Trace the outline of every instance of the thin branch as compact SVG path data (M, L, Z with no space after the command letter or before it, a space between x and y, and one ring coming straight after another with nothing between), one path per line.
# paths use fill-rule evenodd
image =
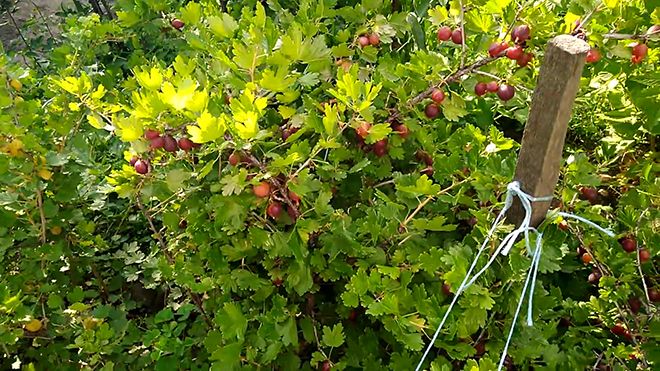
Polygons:
M37 193L36 195L37 199L37 203L40 215L40 224L41 222L40 231L40 235L41 243L44 244L46 243L46 219L43 204L43 198L41 190L37 187Z
M467 178L457 183L454 183L450 186L446 188L441 190L434 195L428 196L424 201L420 202L414 211L402 222L400 226L401 228L405 228L406 226L422 209L425 206L432 200L436 197L445 194L452 189L458 186L467 182L471 178Z
M463 5L461 0L459 0L460 15L460 19L461 41L461 46L462 50L461 55L461 68L463 68L465 64L466 48L466 46L465 42L466 36L464 30L464 10Z
M656 36L660 31L658 31L648 34L629 34L613 33L603 34L602 37L606 39L623 40L629 40L627 39L636 40L642 40L646 41L646 40Z
M46 27L46 28L52 39L55 39L55 37L49 26L48 22L38 6L35 4L34 0L30 0L31 3Z

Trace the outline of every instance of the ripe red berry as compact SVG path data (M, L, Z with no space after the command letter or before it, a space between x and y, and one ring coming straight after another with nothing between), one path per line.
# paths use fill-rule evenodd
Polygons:
M387 154L387 146L388 142L387 139L383 139L376 142L373 147L373 151L376 156L381 157L382 157Z
M418 161L423 162L428 166L434 165L433 164L433 159L427 152L420 150L416 152L415 156Z
M483 82L478 82L475 86L474 90L476 95L478 96L482 96L485 95L488 89L487 88L487 84Z
M371 124L366 122L364 122L357 127L359 128L356 128L357 135L362 138L365 139L368 135L371 128Z
M512 60L519 60L523 55L524 54L523 49L521 46L517 45L509 48L506 51L506 57Z
M409 130L406 125L402 124L398 125L394 128L394 131L398 133L401 138L406 139L409 135Z
M421 174L425 175L429 178L433 177L434 169L432 166L427 166L426 168L421 171Z
M446 41L450 39L452 35L452 31L450 27L444 26L438 29L437 33L437 37L439 41Z
M358 38L358 42L360 46L361 47L363 48L371 44L368 37L363 35Z
M631 63L636 64L642 63L643 57L641 57L633 55L631 58Z
M623 238L619 241L621 245L624 250L625 251L629 253L633 252L636 250L637 246L636 240L632 237L627 237Z
M177 30L181 30L184 26L185 25L183 21L180 20L175 18L171 22L171 26Z
M582 198L589 201L592 205L597 203L599 199L599 195L597 189L590 187L581 187L580 190L579 189Z
M507 101L513 98L515 94L515 89L513 86L506 84L501 84L497 90L497 94L500 99L504 101Z
M266 182L263 182L253 187L253 192L257 197L262 198L268 197L270 193L270 184Z
M524 53L517 61L517 65L521 67L525 67L526 66L530 63L533 58L533 54L529 53Z
M163 148L168 152L176 152L178 148L178 146L177 142L172 136L168 135L163 138L164 140L164 144Z
M463 34L461 30L462 29L456 29L452 32L451 37L451 39L453 43L458 44L462 44L463 42Z
M587 253L582 255L581 259L584 264L588 264L592 261L592 257L591 255Z
M330 361L326 360L322 365L322 371L330 371L332 368Z
M576 251L578 256L580 257L585 254L587 253L587 251L583 246L579 246Z
M165 142L163 137L158 136L150 142L150 148L153 149L159 149L164 147Z
M134 166L137 161L138 161L138 157L134 156L130 159L129 164L132 166Z
M599 281L601 277L600 273L596 272L593 272L589 274L588 278L588 282L592 284L597 284Z
M292 191L289 191L288 194L289 197L292 202L297 204L300 203L301 199L300 198L297 194Z
M596 63L600 60L601 56L599 51L596 49L593 48L589 50L586 57L586 62L589 63Z
M656 302L660 302L660 290L659 290L655 288L649 288L647 292L650 301L655 303Z
M518 43L521 43L529 39L531 32L531 30L529 26L525 25L521 25L514 28L511 35L513 40Z
M178 142L178 147L187 152L191 150L194 146L194 144L190 139L186 138L180 138Z
M636 297L632 297L628 300L628 304L631 310L634 314L637 314L641 308L642 307L642 303L640 299Z
M373 33L369 35L368 38L370 45L375 46L379 45L380 41L379 35L374 33Z
M184 229L186 228L188 224L186 219L181 219L179 222L178 226L180 229Z
M491 57L495 57L499 55L509 48L508 44L506 43L493 42L489 47L488 52Z
M488 92L497 92L499 87L498 83L495 81L491 81L487 83L486 86Z
M231 154L230 155L228 159L230 165L235 166L241 161L241 155L236 152L235 152Z
M283 281L284 280L280 277L278 277L272 280L273 285L278 287L282 285Z
M639 255L640 261L642 264L648 262L650 259L651 255L649 251L645 249L641 249L639 252Z
M569 225L567 221L565 220L561 220L558 225L559 226L557 227L563 231L567 231L569 229Z
M146 129L144 135L144 136L147 140L151 140L155 139L160 136L160 133L158 131L151 129Z
M439 104L443 102L445 98L445 94L443 90L441 89L436 89L432 92L431 97L431 98L434 102Z
M425 113L426 117L432 119L436 118L439 114L440 112L440 108L434 103L429 103L425 108Z
M619 336L624 336L627 331L628 331L624 326L624 325L620 323L616 323L611 329L611 332L616 335Z
M137 173L143 175L148 173L149 171L149 165L147 161L143 160L137 160L134 165L134 168Z
M271 218L276 219L279 217L282 211L282 205L277 202L273 202L268 205L267 209L267 213Z
M452 294L451 287L448 283L445 282L442 287L442 291L445 296L450 296Z
M632 54L640 59L640 60L644 58L647 54L648 50L648 46L646 44L642 43L637 43L633 46L632 50Z

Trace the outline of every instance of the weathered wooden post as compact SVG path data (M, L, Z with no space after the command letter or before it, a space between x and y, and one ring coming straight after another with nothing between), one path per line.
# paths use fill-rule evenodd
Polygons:
M591 49L585 41L569 35L561 35L552 39L548 44L533 96L528 120L525 127L514 179L520 182L522 190L533 197L551 196L558 180L564 142L573 104L578 90L587 52ZM550 206L551 201L534 202L531 225L536 227L543 221ZM506 218L512 223L519 224L524 216L524 211L517 197Z

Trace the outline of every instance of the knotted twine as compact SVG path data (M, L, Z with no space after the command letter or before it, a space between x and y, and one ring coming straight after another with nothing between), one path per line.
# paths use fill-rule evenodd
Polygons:
M533 326L532 314L533 296L542 249L542 242L543 234L531 225L532 209L532 202L551 201L553 196L534 197L522 191L518 181L513 181L507 185L507 191L504 206L493 223L456 293L415 370L420 370L425 359L430 351L456 302L461 294L477 280L493 263L499 254L507 255L520 235L524 234L526 249L532 260L513 319L498 366L498 370L502 369L518 318L528 287L530 292L528 297L527 326ZM508 234L501 242L484 267L470 279L470 275L475 268L481 255L485 250L495 231L507 212L512 206L514 197L518 197L525 211L525 215L519 227ZM615 237L614 233L582 217L572 214L558 211L555 215L565 218L575 219L597 229L610 237ZM536 234L536 239L533 250L530 243L530 232Z

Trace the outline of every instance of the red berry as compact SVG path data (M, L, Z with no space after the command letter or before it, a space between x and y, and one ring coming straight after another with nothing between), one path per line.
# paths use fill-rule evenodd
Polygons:
M619 241L622 247L626 252L630 253L635 251L637 247L637 243L633 237L625 237Z
M363 122L356 130L358 136L364 139L367 137L371 128L371 124L366 122Z
M383 139L376 142L373 147L374 154L379 157L382 157L387 154L387 146L388 142L387 139Z
M418 161L423 162L428 166L434 165L433 164L433 159L427 152L420 150L416 152L415 156Z
M583 246L579 246L577 249L577 255L581 257L583 255L587 253L587 251Z
M495 57L499 55L503 52L508 49L508 44L504 43L493 42L489 47L488 52L491 57Z
M194 146L194 144L190 139L186 138L180 138L178 142L178 147L187 152L191 150Z
M230 155L228 159L230 165L235 166L241 161L241 155L236 152L235 152L231 154Z
M326 360L322 365L322 371L330 371L332 368L330 361Z
M186 219L181 219L178 225L178 226L180 229L184 229L186 228L188 224Z
M488 89L487 88L487 84L483 82L478 82L475 86L474 90L476 95L478 96L482 96L485 95Z
M524 54L523 50L521 46L517 45L518 46L511 47L507 49L506 54L507 58L511 59L512 60L516 60L520 59L523 55Z
M639 255L640 261L642 264L648 262L650 259L651 255L649 251L645 249L641 249L639 252Z
M649 288L647 292L650 301L655 303L656 302L660 302L660 290L659 290L655 288Z
M432 92L431 97L431 98L434 102L439 104L443 102L445 98L445 94L443 90L439 89L436 89Z
M637 314L641 308L642 307L642 303L640 299L636 297L632 297L628 300L628 304L630 307L631 311L635 314Z
M369 35L368 38L370 45L375 46L376 46L380 43L380 39L378 34L373 33Z
M631 59L631 62L634 64L638 64L642 62L643 58L644 57L641 57L633 55Z
M145 129L144 137L148 140L152 140L157 138L161 135L160 134L158 131L151 129L147 129L146 131Z
M173 19L171 22L172 27L178 30L181 30L184 26L185 25L184 22L178 19Z
M138 157L134 156L130 159L130 161L129 162L131 166L134 166L137 161L138 161Z
M439 41L446 41L450 39L452 35L452 29L446 26L443 26L438 29L437 33L437 37Z
M592 284L597 284L599 281L601 277L600 273L596 272L593 272L589 274L588 278L588 282Z
M533 54L529 53L524 53L517 61L518 66L523 67L527 66L531 61L533 58Z
M285 141L292 135L291 131L288 129L284 129L282 132L282 140Z
M569 225L567 221L565 220L561 220L559 224L558 223L558 228L562 230L563 231L567 231L569 229Z
M582 198L589 201L592 205L597 203L599 199L599 195L597 189L590 187L581 187L580 189L580 193Z
M513 86L505 84L501 84L498 89L497 94L500 99L504 101L507 101L513 98L515 94L515 89Z
M153 149L159 149L164 147L165 142L163 137L158 136L150 142L150 148Z
M451 39L453 43L458 44L462 44L463 42L463 34L461 30L462 29L456 29L452 32L451 37Z
M499 87L498 83L495 81L491 81L486 84L486 88L488 92L497 92Z
M358 41L359 45L363 48L371 44L368 37L366 36L360 36L358 39Z
M280 203L276 202L273 202L268 205L267 209L267 213L271 218L276 219L279 217L282 211L282 207Z
M278 287L282 285L283 281L284 280L280 277L276 278L272 280L273 285Z
M588 264L592 261L592 257L591 255L587 253L582 255L581 259L584 264Z
M297 220L300 214L299 214L298 210L289 206L288 208L287 206L287 213L289 216L293 221Z
M648 46L646 44L642 43L637 43L632 47L632 52L633 56L637 56L640 60L644 58L647 54L648 50Z
M268 197L270 193L270 184L266 182L263 182L253 187L253 192L257 197L262 198Z
M525 25L521 25L514 28L512 32L512 39L516 42L521 43L529 39L531 32L531 30L529 26Z
M425 114L427 118L433 119L437 117L438 116L440 112L440 108L434 103L430 103L426 106L425 110Z
M623 324L619 323L617 323L611 328L611 332L616 335L619 336L624 336L628 330L625 328Z
M586 62L589 63L596 63L600 60L601 56L599 51L596 49L593 48L589 50L586 57Z
M149 165L147 161L143 160L137 160L134 165L134 168L137 173L143 175L148 173L149 171Z
M427 167L420 172L430 178L432 177L434 172L434 168L431 166L429 166Z
M292 191L289 191L288 194L289 197L292 202L297 204L300 203L301 199L300 198L297 194Z
M448 283L445 282L442 287L442 291L445 296L450 296L452 294L451 287Z
M177 142L172 136L168 135L163 138L164 140L164 144L163 148L168 152L176 152L178 148L178 146Z
M394 131L398 133L401 138L406 139L409 135L409 130L406 125L402 124L398 125L394 128Z

